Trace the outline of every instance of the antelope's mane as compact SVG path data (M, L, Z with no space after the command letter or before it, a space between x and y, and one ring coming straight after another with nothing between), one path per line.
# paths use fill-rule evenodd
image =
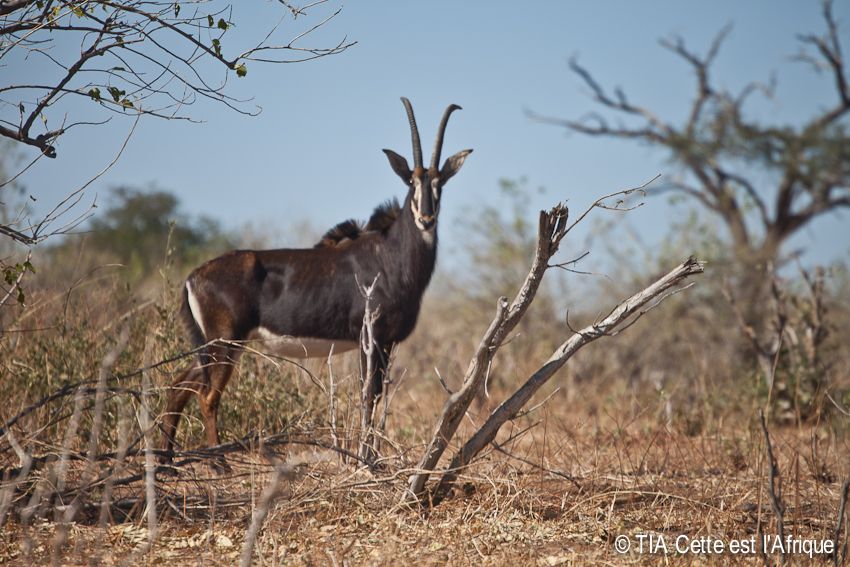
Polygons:
M333 248L347 245L361 237L370 234L378 234L385 235L401 214L401 206L396 198L388 200L376 207L366 224L355 219L349 219L339 223L326 232L313 248Z

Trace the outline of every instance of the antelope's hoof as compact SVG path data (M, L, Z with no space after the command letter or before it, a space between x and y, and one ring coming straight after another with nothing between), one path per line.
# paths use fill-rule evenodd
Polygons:
M170 450L162 449L164 450L159 451L156 456L156 460L159 465L171 465L173 461L173 456Z

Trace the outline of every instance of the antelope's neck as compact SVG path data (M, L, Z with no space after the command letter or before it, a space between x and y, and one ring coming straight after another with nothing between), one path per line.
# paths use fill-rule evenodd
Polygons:
M403 205L403 210L398 219L391 228L388 235L391 244L390 248L397 256L391 260L387 269L395 273L388 273L387 276L393 279L398 278L407 286L413 285L421 291L428 285L435 266L438 240L436 225L431 231L423 232L416 226L408 198Z

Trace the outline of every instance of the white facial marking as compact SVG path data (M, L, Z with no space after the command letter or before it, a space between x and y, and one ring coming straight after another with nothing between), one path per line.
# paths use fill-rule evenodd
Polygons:
M414 178L414 192L413 201L416 205L417 209L421 210L422 206L422 186L420 178Z
M259 350L267 353L296 358L315 358L319 357L326 358L330 353L333 346L333 353L336 354L359 348L358 341L349 341L331 340L307 337L297 337L286 335L278 335L263 327L258 327L254 334L261 342Z
M205 338L207 338L205 329L202 318L202 313L200 305L196 297L191 288L189 281L187 281L186 284L187 294L190 311L194 320L200 329Z
M415 202L411 201L411 210L413 214L415 223L417 227L422 232L426 231L425 227L421 223L420 218L421 216L419 210L416 205Z

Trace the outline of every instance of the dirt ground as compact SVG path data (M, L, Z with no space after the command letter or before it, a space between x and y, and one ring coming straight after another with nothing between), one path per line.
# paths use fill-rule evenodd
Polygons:
M576 428L564 435L553 426L547 433L539 427L509 443L493 447L485 458L467 471L449 497L435 506L411 509L399 503L410 463L398 454L376 473L343 461L336 452L300 443L249 448L229 454L230 473L216 474L204 461L180 466L176 474L157 475L155 538L150 546L151 515L146 514L143 459L130 460L113 487L109 522L100 525L98 502L88 502L67 529L67 541L59 546L62 514L68 503L57 502L42 516L26 520L19 514L5 526L0 545L0 562L21 565L48 565L52 558L62 565L233 565L239 562L252 516L269 501L269 513L254 544L254 565L528 565L709 563L714 564L765 564L759 548L767 546L769 562L781 561L777 520L768 491L768 467L760 430L739 431L736 437L719 434L692 437L634 423L622 428ZM786 555L792 564L823 563L835 533L847 448L809 428L775 428L771 431L778 467ZM274 469L269 459L283 463L276 491L267 490ZM71 466L68 485L86 474L81 464ZM846 530L838 538L846 543Z

